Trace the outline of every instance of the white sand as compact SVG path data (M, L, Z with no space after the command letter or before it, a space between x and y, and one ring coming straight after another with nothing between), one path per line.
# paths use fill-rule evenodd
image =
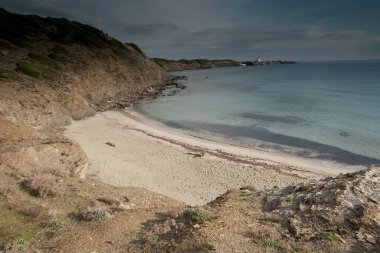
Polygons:
M89 159L89 165L85 175L97 178L97 179L115 186L125 186L142 187L163 194L191 205L202 205L212 200L229 189L250 185L260 190L270 188L274 186L282 186L321 178L327 175L334 175L360 169L360 167L348 167L344 165L297 157L293 157L278 153L245 148L207 140L191 136L180 130L170 128L151 120L146 119L136 113L131 111L124 113L116 111L108 111L87 119L75 122L67 127L66 136L79 143L86 153ZM195 157L191 154L205 152L203 157ZM113 143L116 147L108 146L107 142Z

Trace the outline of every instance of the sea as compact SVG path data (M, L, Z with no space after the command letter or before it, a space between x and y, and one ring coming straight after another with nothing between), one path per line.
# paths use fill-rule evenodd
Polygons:
M343 61L341 62L300 62L295 64L229 67L173 72L171 74L187 76L187 80L182 81L186 88L176 93L170 90L156 99L143 102L134 109L141 114L175 128L183 129L201 137L220 140L246 147L286 153L293 155L354 165L369 166L380 163L380 61Z

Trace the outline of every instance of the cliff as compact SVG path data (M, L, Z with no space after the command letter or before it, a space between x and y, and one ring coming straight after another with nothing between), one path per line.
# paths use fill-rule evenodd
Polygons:
M64 19L45 18L12 14L0 9L0 62L1 108L3 113L7 113L9 117L35 126L54 119L61 121L69 120L70 118L79 119L92 114L94 110L116 107L116 103L134 103L135 99L143 93L155 89L164 83L167 77L166 71L145 56L135 44L123 44L100 31L92 27Z
M239 66L240 64L239 62L231 60L216 60L198 59L188 60L184 59L178 60L169 60L158 58L153 58L152 60L154 61L167 71L178 71L196 69L203 69L219 67L224 67Z

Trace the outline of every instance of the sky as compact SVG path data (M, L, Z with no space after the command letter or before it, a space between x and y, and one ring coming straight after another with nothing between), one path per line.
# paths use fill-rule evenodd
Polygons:
M16 13L55 17L63 17L94 26L123 42L134 42L149 56L169 59L194 58L252 60L259 56L268 60L292 60L305 61L380 59L380 0L375 0L0 0L0 7Z

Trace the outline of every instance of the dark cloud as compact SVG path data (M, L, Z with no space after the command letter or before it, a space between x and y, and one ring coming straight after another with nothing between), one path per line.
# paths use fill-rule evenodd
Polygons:
M113 0L107 1L93 0L0 0L0 6L19 13L28 14L37 14L45 16L64 17L96 26L122 41L138 43L151 57L180 58L229 58L245 60L251 59L259 55L268 59L318 60L380 58L380 7L380 3L376 1L335 0L305 1L290 0L278 1L238 0L234 1L220 0L128 0Z

